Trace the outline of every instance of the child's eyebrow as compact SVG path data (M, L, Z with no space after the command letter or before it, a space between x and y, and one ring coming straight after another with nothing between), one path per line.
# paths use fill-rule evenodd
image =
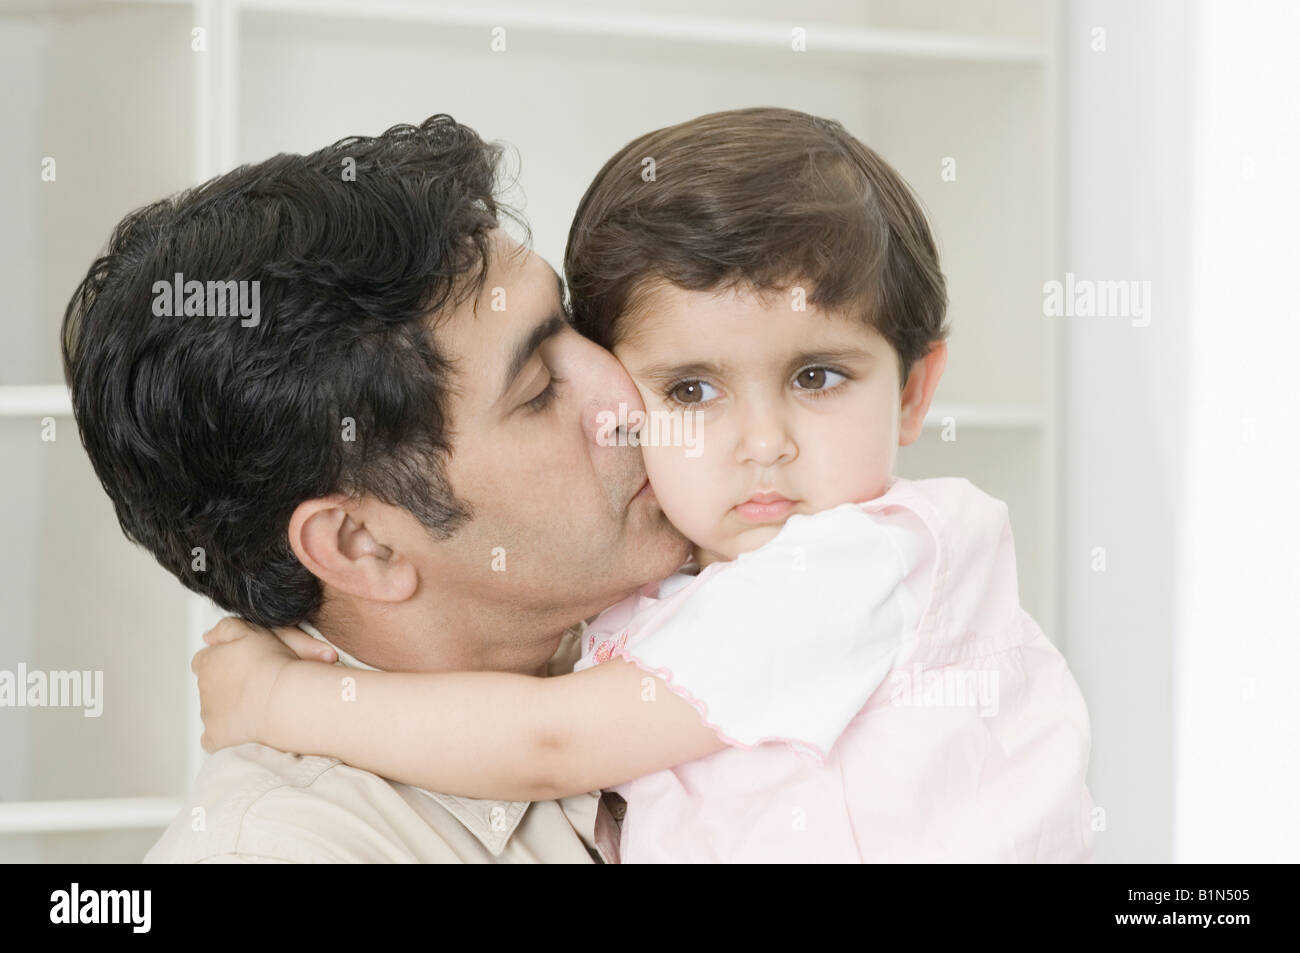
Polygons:
M874 356L870 350L862 347L844 347L840 348L823 348L802 352L792 357L787 366L789 371L793 372L807 366L826 363L861 361L870 361Z
M714 376L725 376L728 370L728 366L696 361L678 364L664 363L652 364L638 370L638 376L656 381L668 382L695 376L705 377Z

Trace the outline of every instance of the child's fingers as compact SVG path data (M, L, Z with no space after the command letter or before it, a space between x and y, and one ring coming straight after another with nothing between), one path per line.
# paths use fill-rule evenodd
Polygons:
M317 660L330 663L337 661L337 654L333 648L313 637L304 631L295 627L287 627L273 629L275 636L301 659L312 660Z
M215 645L227 643L241 638L255 630L247 623L233 617L227 617L220 620L215 626L204 633L203 640L209 645Z

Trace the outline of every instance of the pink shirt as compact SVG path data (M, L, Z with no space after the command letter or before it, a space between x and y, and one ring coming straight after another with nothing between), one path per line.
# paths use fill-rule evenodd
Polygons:
M615 789L628 801L621 837L622 862L694 862L1087 861L1092 853L1091 801L1084 783L1091 739L1084 700L1060 653L1019 603L1014 548L1005 504L957 477L914 481L896 477L880 498L808 516L791 516L774 541L731 562L714 564L695 577L675 576L609 608L588 627L576 671L618 655L663 678L672 691L691 701L729 747L715 754L628 782Z

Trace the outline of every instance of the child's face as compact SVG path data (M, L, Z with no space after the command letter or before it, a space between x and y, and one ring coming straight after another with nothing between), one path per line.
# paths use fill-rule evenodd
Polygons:
M614 351L639 388L647 413L694 411L698 444L690 451L680 446L644 446L648 476L666 516L695 544L701 563L733 558L772 539L789 515L814 513L844 503L870 500L885 492L899 443L900 385L897 355L885 338L865 323L815 309L795 310L791 294L760 297L749 291L716 293L688 292L666 284L649 293Z

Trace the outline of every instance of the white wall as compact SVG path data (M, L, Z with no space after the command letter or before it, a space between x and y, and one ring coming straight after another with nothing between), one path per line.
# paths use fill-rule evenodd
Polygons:
M124 539L108 499L90 468L71 417L57 417L54 441L44 441L40 417L0 417L0 497L8 503L0 520L0 668L11 670L21 661L32 669L103 671L103 715L87 720L78 709L0 709L0 801L182 794L189 784L183 707L189 689L185 591L145 553ZM0 123L6 134L0 159L0 325L0 385L61 383L58 330L71 293L118 221L131 209L188 184L191 136L189 10L106 6L65 16L0 15ZM87 861L135 859L142 855L140 832L0 837L0 862L78 858ZM55 181L41 180L44 156L55 158Z
M1103 318L1065 318L1065 614L1072 663L1088 697L1093 727L1092 791L1107 817L1096 855L1104 861L1295 861L1300 845L1294 805L1298 740L1290 680L1300 661L1297 547L1288 535L1298 527L1295 356L1300 350L1296 305L1281 289L1300 255L1294 222L1300 196L1291 166L1297 154L1297 11L1286 3L1088 2L1066 6L1065 268L1084 278L1149 280L1153 287L1150 325ZM1106 29L1106 51L1090 48L1095 27ZM1105 572L1095 569L1093 547L1105 547Z
M1122 318L1044 318L1063 322L1064 393L1062 606L1072 666L1088 700L1093 732L1090 785L1096 804L1105 810L1106 830L1097 837L1099 861L1166 861L1171 858L1173 620L1187 464L1184 454L1191 165L1190 27L1187 4L1171 0L1137 4L1116 0L1068 3L1064 23L1064 269L1083 279L1151 281L1153 313L1146 328ZM1094 28L1105 29L1105 51L1093 51ZM1104 548L1105 571L1094 570L1094 549Z
M19 313L36 314L40 280L38 190L40 128L45 104L42 62L48 39L47 29L39 21L15 21L0 26L0 62L6 64L6 82L0 85L0 125L5 129L6 147L0 150L0 217L12 225L0 230L0 287L5 288L4 305ZM0 667L12 668L12 663L31 654L36 608L29 596L36 586L37 567L24 548L10 545L0 551L0 603L7 632L0 646ZM30 501L38 496L42 470L40 457L30 452L33 421L0 419L0 454L5 462L0 471L0 491L8 501ZM30 780L30 716L26 710L6 712L0 723L0 801L25 798ZM36 324L5 324L5 346L0 349L0 384L33 384L39 333ZM9 505L0 521L0 537L12 540L34 539L39 521L35 507Z
M1295 710L1297 674L1300 670L1300 480L1300 392L1295 365L1300 354L1300 308L1289 286L1300 261L1300 187L1294 168L1300 153L1300 56L1300 10L1294 3L1249 1L1230 5L1201 1L1197 8L1193 216L1187 405L1183 438L1188 457L1183 590L1175 647L1175 860L1295 862L1300 855L1300 819L1295 800L1300 781L1300 719Z

